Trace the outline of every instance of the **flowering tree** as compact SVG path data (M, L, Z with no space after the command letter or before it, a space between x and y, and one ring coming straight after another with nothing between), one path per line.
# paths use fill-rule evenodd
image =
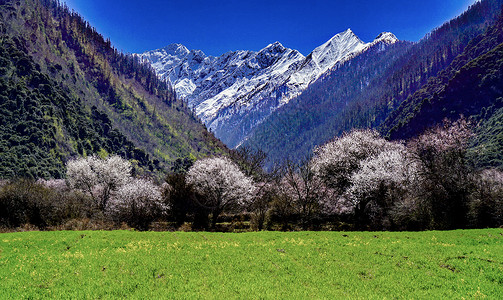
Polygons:
M121 220L126 221L129 225L141 230L146 230L152 221L153 221L161 215L166 212L167 208L162 200L162 192L161 188L150 181L145 179L130 179L127 183L121 186L117 191L116 195L111 199L109 207L110 212Z
M70 187L82 190L90 195L93 199L97 206L101 211L105 211L107 205L112 193L128 182L131 177L131 164L127 161L118 156L114 155L104 159L93 156L71 160L67 164L67 182Z
M339 194L343 194L351 184L351 177L360 167L360 162L370 157L375 156L382 151L388 148L393 148L393 144L380 137L379 133L374 130L367 129L363 130L354 130L316 149L312 163L313 171L330 187L335 189Z
M362 228L366 227L372 220L379 225L386 220L391 220L387 214L395 204L408 198L408 194L415 182L417 182L418 164L411 156L408 149L401 142L390 142L381 137L376 130L364 129L366 130L354 130L338 138L315 150L315 155L312 161L312 168L315 174L321 178L327 187L333 189L338 197L327 198L336 200L332 205L334 212L353 212L356 225Z
M64 179L43 179L41 178L37 180L36 183L46 187L47 188L54 190L62 191L68 189L68 187Z
M241 172L237 165L227 158L207 158L196 162L189 170L187 174L187 182L193 185L195 191L201 195L203 199L200 201L200 205L212 211L212 226L214 227L220 213L234 209L248 203L253 197L256 189L252 180Z
M348 197L354 209L357 225L361 226L367 223L366 217L377 220L376 224L387 227L391 224L382 224L389 222L388 213L395 204L406 200L408 193L417 180L417 165L411 160L410 155L402 144L396 144L394 149L384 150L376 156L368 158L361 162L359 170L352 175L351 180L352 185L348 190Z

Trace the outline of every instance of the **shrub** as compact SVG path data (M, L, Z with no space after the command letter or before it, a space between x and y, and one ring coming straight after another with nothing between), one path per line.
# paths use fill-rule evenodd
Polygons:
M45 181L41 180L37 181L21 179L13 181L0 188L0 224L11 228L20 226L23 224L31 224L43 229L47 227L60 225L70 219L88 217L93 214L90 198L82 194L68 190L64 184L60 181Z

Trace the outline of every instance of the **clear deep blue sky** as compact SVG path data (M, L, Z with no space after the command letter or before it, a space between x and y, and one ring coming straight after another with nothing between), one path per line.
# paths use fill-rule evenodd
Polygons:
M110 38L115 47L125 52L134 53L160 48L172 43L182 43L190 49L199 49L209 55L219 55L231 50L259 50L271 43L279 41L286 47L297 49L305 55L338 33L350 27L365 43L373 40L380 32L391 31L401 40L417 41L434 28L463 12L477 0L316 0L163 0L63 0L71 8L77 11L106 37Z

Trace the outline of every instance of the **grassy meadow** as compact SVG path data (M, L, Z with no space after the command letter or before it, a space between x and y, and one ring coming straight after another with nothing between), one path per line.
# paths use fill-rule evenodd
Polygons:
M303 298L374 298L380 299L405 298L467 299L480 298L495 299L503 297L503 229L433 231L425 232L270 232L236 233L103 231L24 232L0 234L0 299L45 298L140 298L145 299L168 298L187 299L208 298L212 299L233 298L260 299Z

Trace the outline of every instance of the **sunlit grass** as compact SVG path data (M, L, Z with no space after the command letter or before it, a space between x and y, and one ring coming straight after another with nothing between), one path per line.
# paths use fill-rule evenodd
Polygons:
M291 233L267 232L234 234L230 233L138 232L122 231L44 232L9 233L0 235L0 299L35 298L140 298L144 299L165 298L267 298L271 299L292 298L462 298L500 298L503 294L503 229L465 230L439 232L299 232Z

